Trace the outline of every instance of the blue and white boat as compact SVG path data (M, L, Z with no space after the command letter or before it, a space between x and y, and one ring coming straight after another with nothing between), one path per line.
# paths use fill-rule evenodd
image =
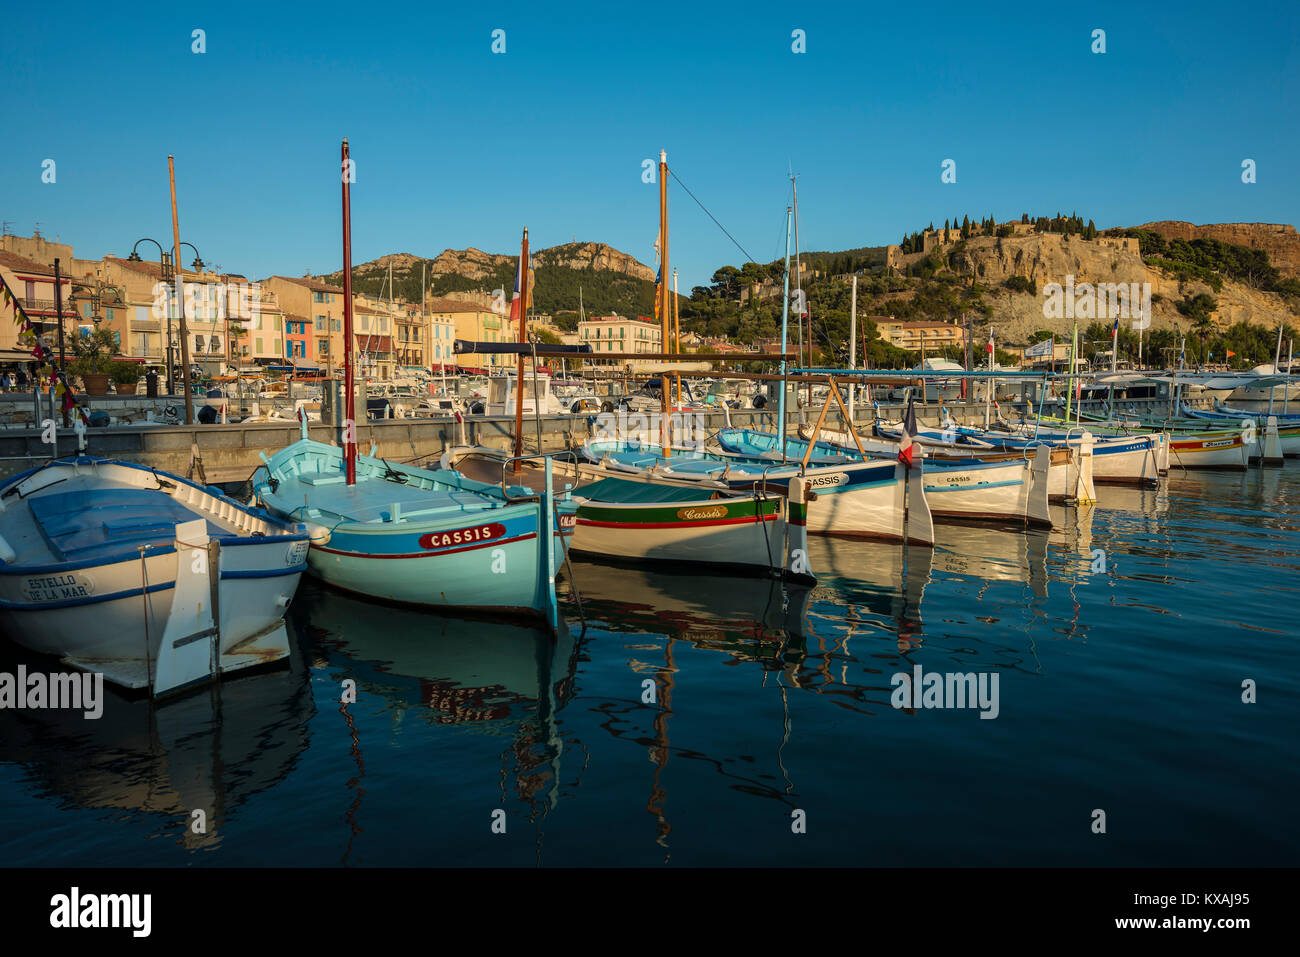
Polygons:
M1033 449L1010 453L991 449L979 454L970 449L957 454L939 454L918 444L924 475L924 493L932 516L937 519L1008 524L1022 528L1026 526L1050 527L1049 494L1053 471L1057 472L1063 498L1070 455L1065 449L1056 454L1049 450L1040 458ZM804 437L786 439L787 457L800 460L807 454L810 462L853 453L858 461L857 444L875 461L893 462L899 454L898 443L831 433L835 440L811 443ZM768 432L740 429L722 429L715 438L724 449L739 454L776 455L777 435Z
M18 644L85 670L100 672L117 684L163 695L232 671L285 658L290 652L282 618L306 566L308 538L304 526L276 519L180 477L129 462L85 456L54 461L12 477L0 485L0 600L5 631Z
M554 579L564 554L550 488L539 494L524 486L503 487L473 480L452 469L423 469L359 454L355 460L355 482L348 485L344 449L304 438L268 457L252 478L255 501L283 519L305 522L310 536L309 566L311 573L332 586L365 597L408 605L510 614L559 624Z
M343 232L344 375L342 408L332 409L341 433L342 447L309 440L305 419L300 440L264 459L253 480L255 501L286 520L306 522L311 535L308 562L311 572L329 585L364 597L408 605L541 618L554 632L560 623L554 580L563 555L561 524L551 491L552 473L547 459L544 491L475 481L449 468L430 470L386 461L358 454L356 439L349 178L342 182ZM342 140L341 165L346 170L351 162L348 140ZM520 271L526 277L527 233L525 229Z
M585 458L612 473L636 473L748 491L767 491L788 496L791 479L802 477L807 496L807 532L817 534L934 544L934 529L918 468L908 470L900 461L864 460L859 456L817 454L806 469L798 460L782 463L779 456L747 456L674 447L667 456L659 446L636 439L600 439L588 440L580 449Z

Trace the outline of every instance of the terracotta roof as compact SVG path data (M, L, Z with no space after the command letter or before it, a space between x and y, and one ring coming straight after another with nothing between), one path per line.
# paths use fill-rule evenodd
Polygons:
M17 272L53 277L53 268L7 251L0 250L0 264Z
M310 277L299 277L273 276L269 279L275 279L287 281L307 288L313 291L329 292L341 294L345 291L340 287L334 286L320 281Z
M161 267L160 263L143 260L135 262L117 257L105 255L104 262L135 271L145 273L156 278L161 278ZM191 277L205 281L215 283L223 281L216 273L197 273L189 269L182 267L182 277L187 278Z
M953 323L938 321L895 321L890 324L900 327L900 330L917 329L934 329L938 328L947 329L951 329L957 332L961 332L961 327Z

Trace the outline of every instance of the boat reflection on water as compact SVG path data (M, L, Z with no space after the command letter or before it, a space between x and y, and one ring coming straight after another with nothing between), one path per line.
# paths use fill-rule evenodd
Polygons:
M1168 512L1169 485L1176 484L1176 479L1165 483L1159 488L1143 488L1120 486L1098 486L1097 491L1097 503L1096 507L1108 511L1120 511L1143 515L1158 515Z
M1028 584L1036 597L1045 597L1047 593L1047 552L1050 533L1046 530L1030 529L1018 534L1007 534L998 530L971 526L963 527L952 526L936 534L934 569L936 575L957 575L987 583L1019 581Z
M651 632L689 640L700 646L733 653L746 660L767 661L778 655L789 639L797 641L803 634L810 587L780 580L631 568L616 568L574 559L574 575L588 618L599 617L604 627L616 631Z
M555 715L573 697L579 644L563 622L555 638L541 628L520 622L458 617L364 601L330 589L313 580L304 580L293 614L309 631L318 668L331 668L341 680L354 680L358 696L383 698L396 736L401 734L401 723L415 715L435 724L464 726L510 740L503 756L512 771L518 795L537 812L558 802L560 756L563 749ZM348 703L340 702L339 709L350 730L359 775L355 788L359 799L364 768L361 739Z
M847 652L851 639L861 636L895 639L900 652L919 644L922 628L921 608L926 587L930 582L937 547L899 545L895 543L841 540L818 537L809 539L809 558L819 582L809 616L809 634L817 638L819 644L831 635L842 644L841 650ZM967 526L936 526L935 533L938 539L954 531L959 535Z
M116 821L121 810L161 816L158 836L173 837L188 850L210 849L220 844L224 822L251 797L282 782L309 746L308 725L315 711L302 654L292 641L289 663L274 670L225 680L163 703L125 695L104 682L101 717L88 720L83 711L51 708L0 711L0 762L23 765L36 793L57 799L63 808L112 811ZM53 659L33 655L5 641L0 644L0 671L12 674L22 664L29 674L67 671ZM192 812L203 811L202 833L194 833L199 821Z
M790 795L794 787L781 756L794 728L789 713L789 687L799 685L807 657L805 634L812 588L776 579L666 572L661 569L621 568L575 560L573 575L582 596L585 616L592 627L636 638L624 647L634 653L627 666L641 679L654 684L656 705L648 738L637 733L634 716L648 701L607 700L595 709L607 717L600 726L614 737L646 748L653 768L647 784L646 811L655 821L656 843L665 850L665 862L671 857L668 791L668 769L671 758L706 761L735 788L795 806ZM771 744L783 783L774 785L761 777L728 769L692 748L673 745L670 734L679 673L698 666L690 650L727 654L726 664L755 663L762 669L762 686L781 696L781 722L771 727ZM747 728L761 737L762 720L755 719Z

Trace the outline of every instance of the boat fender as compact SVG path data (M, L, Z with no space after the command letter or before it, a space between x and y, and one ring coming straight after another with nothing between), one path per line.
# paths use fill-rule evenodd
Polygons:
M281 610L287 609L291 602L293 596L283 594L278 597L276 604L277 608Z
M332 530L324 526L308 522L303 524L305 525L311 545L322 546L328 544L332 535Z
M0 561L7 563L13 562L17 556L14 550L4 538L0 535Z

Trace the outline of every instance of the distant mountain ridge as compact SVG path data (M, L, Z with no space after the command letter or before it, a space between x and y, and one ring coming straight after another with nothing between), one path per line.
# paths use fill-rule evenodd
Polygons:
M619 312L626 315L644 313L653 308L654 270L604 242L577 242L530 251L535 282L532 298L536 312L577 312L580 301L587 314ZM408 253L389 254L353 267L353 288L371 295L389 295L419 302L423 267L425 287L432 296L463 299L481 305L490 305L495 290L502 289L508 294L513 290L519 255L495 254L471 247L462 250L446 249L431 259ZM342 270L320 277L338 285L342 280ZM388 289L387 276L391 265L393 289Z

